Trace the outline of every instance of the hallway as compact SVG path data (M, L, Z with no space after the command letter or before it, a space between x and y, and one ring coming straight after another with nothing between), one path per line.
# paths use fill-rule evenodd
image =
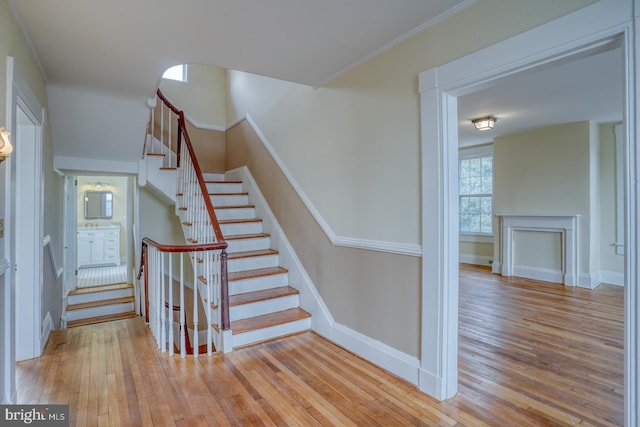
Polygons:
M70 403L71 425L179 425L450 425L457 423L476 426L517 425L521 426L582 424L609 426L623 425L623 287L603 285L592 291L549 283L494 275L482 268L462 266L460 285L460 382L458 395L441 403L423 394L415 388L315 334L306 333L236 350L230 354L181 359L160 353L142 318L138 318L54 332L42 358L18 363L18 402L22 403Z

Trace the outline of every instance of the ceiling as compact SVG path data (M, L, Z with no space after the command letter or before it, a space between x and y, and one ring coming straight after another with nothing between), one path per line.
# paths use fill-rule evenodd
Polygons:
M327 0L318 1L282 0L261 0L109 0L10 0L9 4L36 51L49 83L54 85L150 96L156 89L163 71L173 65L184 63L201 63L258 74L319 87L336 75L397 42L470 4L473 0Z
M622 121L623 113L623 65L621 49L615 46L609 46L603 51L559 64L547 66L542 69L521 73L501 80L486 89L458 98L459 138L459 146L469 146L490 142L496 137L557 124L591 120L600 123ZM493 130L485 131L475 131L470 119L492 115L498 119Z

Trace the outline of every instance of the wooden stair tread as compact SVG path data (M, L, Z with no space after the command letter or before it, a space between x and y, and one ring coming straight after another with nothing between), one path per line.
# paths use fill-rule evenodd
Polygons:
M71 311L80 309L97 307L102 306L127 303L134 302L134 296L128 296L130 297L125 297L110 299L87 302L69 305L67 307L67 311Z
M124 282L121 283L104 285L94 286L88 287L78 288L68 293L69 296L86 294L91 293L108 291L124 289L133 288L133 284Z
M136 311L129 311L129 312L113 314L81 319L70 321L67 322L67 328L77 327L82 326L124 319L135 317L137 316Z
M255 205L233 205L229 206L218 206L213 208L219 210L226 209L232 209L251 208L255 208Z
M289 286L280 287L264 290L233 295L229 296L229 306L236 306L244 304L272 299L293 295L297 295L299 291Z
M236 321L231 322L231 329L233 334L237 334L287 323L311 317L309 313L299 308L295 308L286 310Z
M229 282L272 275L283 274L289 273L287 272L289 271L281 267L269 267L257 269L240 271L236 272L228 272L228 278Z
M162 167L158 169L162 170L175 170L178 168L174 167Z
M251 218L249 219L241 219L221 220L220 219L219 224L228 224L243 223L262 222L262 218Z
M148 153L145 155L150 156L155 156L163 157L167 156L163 153Z
M280 252L272 249L265 249L263 250L257 250L247 251L233 252L228 254L228 258L229 260L233 259L237 259L254 257L265 256L276 255Z
M270 237L270 234L264 233L258 233L256 234L248 234L234 235L224 236L224 237L226 241L233 240L239 240L257 238L266 238Z

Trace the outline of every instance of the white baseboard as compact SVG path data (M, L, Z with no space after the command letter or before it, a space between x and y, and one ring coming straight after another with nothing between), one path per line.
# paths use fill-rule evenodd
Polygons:
M384 369L410 383L414 385L418 385L420 381L420 362L417 357L411 356L383 343L340 324L334 323L331 331L331 335L325 337L328 339L368 361Z
M43 322L40 343L40 354L42 354L50 336L53 329L53 322L52 317L50 312L47 313Z
M492 266L492 261L493 257L489 256L484 256L472 254L467 254L459 253L459 262L467 264L487 266Z
M581 273L579 286L587 288L593 289L599 285L604 283L619 286L624 286L624 274L617 272L605 270L601 270L591 275L585 273Z

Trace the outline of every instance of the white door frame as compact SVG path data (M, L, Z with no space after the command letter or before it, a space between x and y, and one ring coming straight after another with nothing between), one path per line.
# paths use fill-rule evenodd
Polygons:
M458 187L457 168L458 135L457 98L484 88L502 78L589 51L618 38L624 55L625 85L624 114L625 136L625 251L625 425L634 426L638 424L639 384L637 376L640 371L638 332L640 328L638 312L640 275L637 263L640 252L640 195L635 179L640 169L640 150L635 146L640 139L639 129L640 111L636 103L636 83L640 78L636 63L640 55L640 36L634 33L634 9L636 25L640 24L638 17L640 0L602 0L597 3L511 38L444 65L424 71L418 76L421 101L422 207L423 251L422 276L422 332L419 388L438 399L446 399L456 395L458 379Z
M62 314L61 319L62 323L61 328L66 328L67 321L66 312L68 298L68 294L77 287L77 188L76 183L77 177L70 175L64 175L64 193L63 216L64 220L63 227L63 241L64 246L63 261L64 267L63 271Z
M12 186L11 213L9 217L11 233L10 242L10 260L13 265L12 285L14 310L11 316L15 331L13 342L14 348L13 360L22 360L40 356L44 346L42 334L43 236L43 185L42 162L44 110L12 60L7 63L14 68L7 76L12 79L7 96L11 101L7 114L10 118L14 148L14 152L11 157L12 170L11 175Z

